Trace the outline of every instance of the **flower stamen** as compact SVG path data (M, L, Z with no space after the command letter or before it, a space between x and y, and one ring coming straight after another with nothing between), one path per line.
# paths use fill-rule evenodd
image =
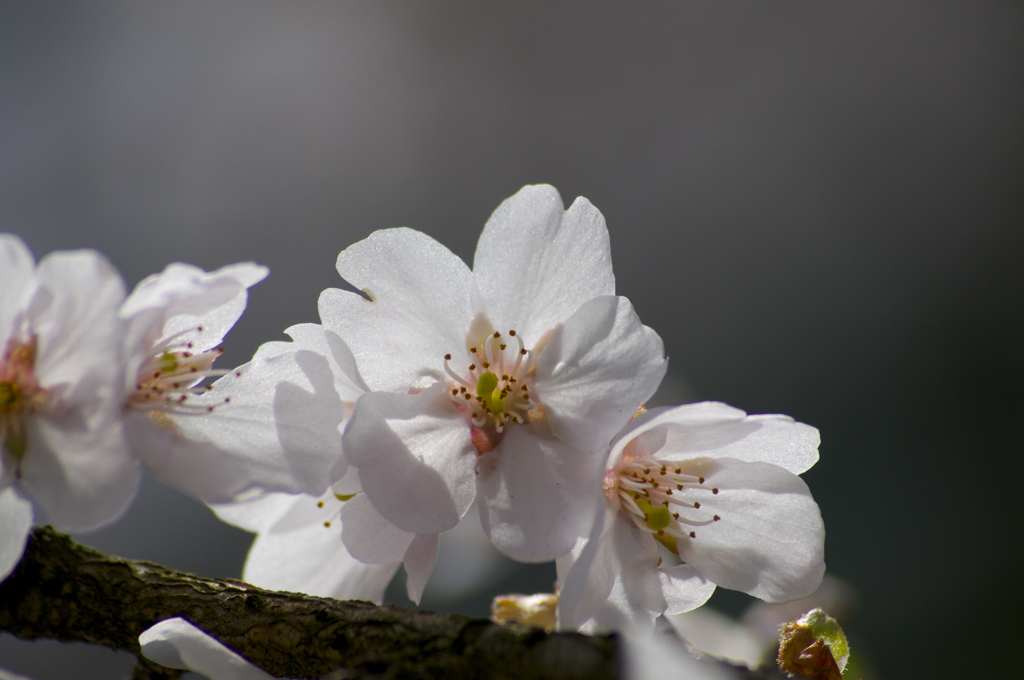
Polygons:
M468 366L468 377L459 376L450 366L451 354L445 354L444 370L454 382L450 394L455 403L469 412L472 424L479 429L491 427L500 435L508 425L525 423L528 419L528 413L537 406L530 394L527 377L532 365L533 354L529 351L515 331L511 330L508 334L516 338L519 348L513 367L509 372L505 354L509 346L502 341L502 333L495 331L485 339L481 345L470 347L469 352L473 362Z
M717 513L709 518L701 510L701 503L693 499L692 494L709 492L716 496L721 489L705 485L705 477L684 472L685 462L675 463L656 460L646 453L638 451L638 444L626 447L622 461L607 473L604 490L610 500L617 499L620 503L620 511L638 530L651 535L672 552L678 554L678 541L696 539L696 533L692 528L708 526L722 520Z
M215 407L188 403L190 397L206 393L213 388L209 385L199 385L203 380L228 374L233 371L212 368L213 363L224 351L222 346L198 353L193 351L194 343L190 341L181 341L183 337L194 332L203 332L202 325L169 336L152 348L149 355L140 368L135 390L127 401L127 406L152 413L170 413L178 415L194 415L211 412Z

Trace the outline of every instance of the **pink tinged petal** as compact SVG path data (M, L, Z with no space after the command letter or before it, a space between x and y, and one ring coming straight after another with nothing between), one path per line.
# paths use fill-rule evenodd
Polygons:
M182 437L195 443L195 451L186 451L187 442L177 451L178 459L169 459L162 463L149 454L147 462L160 475L173 475L175 484L209 502L228 501L247 488L256 486L275 491L322 494L332 480L344 475L347 464L341 453L341 429L347 410L338 392L338 380L328 358L318 352L295 348L300 343L266 343L250 362L216 382L211 391L190 401L193 405L214 409L208 413L172 417L174 425ZM236 483L219 491L211 488L201 479L212 467L235 470ZM222 452L208 461L201 452L212 444Z
M16 568L22 557L27 543L33 520L33 510L31 501L24 497L16 487L9 486L0 490L0 527L4 527L0 533L0 581L4 580Z
M615 295L608 233L603 216L586 198L579 198L564 213L561 197L553 187L546 185L526 186L498 207L488 221L479 240L474 260L474 275L491 320L502 325L500 330L515 329L529 342L535 342L546 332L571 315L580 305L597 296Z
M189 670L206 676L212 680L273 680L273 676L260 669L207 633L182 618L172 618L160 622L145 630L139 637L141 652L147 659L169 668Z
M55 391L54 397L86 407L86 412L119 410L123 387L123 378L119 371L122 339L122 323L116 313L124 297L124 286L119 274L104 257L93 251L53 252L41 261L38 271L41 289L37 293L37 301L47 298L45 303L32 304L32 330L38 337L35 370L41 384Z
M341 512L342 526L342 540L355 558L369 564L401 563L416 534L399 529L376 510L364 493L343 503Z
M550 561L570 551L579 536L586 535L592 526L593 490L601 487L604 471L604 457L576 449L553 438L539 436L547 428L542 424L509 427L497 449L481 458L481 471L477 479L480 498L480 517L484 529L497 549L512 558L524 562Z
M373 232L370 237L349 247L338 256L337 268L342 277L357 288L368 292L373 301L367 301L356 293L330 289L321 294L319 306L323 325L340 336L351 348L365 382L375 390L407 392L410 386L426 378L444 380L443 359L446 353L462 354L465 350L465 337L472 317L469 300L470 271L462 261L443 246L420 232L403 228Z
M439 534L420 534L416 536L407 551L403 563L407 578L407 596L414 602L419 604L425 587L435 564L438 552L439 542Z
M241 519L251 524L254 520L265 527L258 534L249 552L243 572L243 579L259 587L341 599L361 599L381 603L386 588L398 568L399 561L383 564L367 564L356 559L349 553L342 540L343 522L337 519L338 502L331 493L320 497L325 506L319 507L317 498L307 495L270 494L266 497L250 503L237 504L243 508L248 505L249 516ZM216 507L219 516L224 517L224 505ZM234 517L240 514L236 507Z
M73 532L97 529L118 519L133 500L141 479L141 470L136 460L129 455L119 426L110 426L94 431L78 431L78 425L72 416L62 420L45 417L34 418L28 425L28 447L22 463L22 484L45 509L49 520L58 530Z
M379 512L400 528L412 533L436 533L454 527L472 503L476 495L475 466L477 455L470 438L470 427L464 415L451 402L446 385L437 384L415 395L370 392L360 399L344 432L343 445L349 463L359 468L360 482L368 497Z
M537 360L535 390L555 436L579 449L593 451L604 450L614 436L631 418L639 406L654 394L667 368L660 336L640 322L628 300L621 297L600 297L588 301L560 326L556 327L550 341Z
M700 498L702 516L716 514L721 520L695 529L696 538L678 541L680 557L701 575L723 587L742 591L772 603L781 603L807 596L816 590L824 574L824 528L818 507L803 480L782 468L764 463L751 463L729 458L690 461L684 471L706 477L705 486L720 489L717 494L705 493Z
M34 259L25 245L18 237L8 234L0 234L0 289L3 293L0 297L0 341L5 349L7 341L11 336L18 318L23 314L37 285Z
M767 462L797 474L810 468L817 461L820 438L817 430L783 415L763 415L747 416L743 411L718 402L702 402L651 413L631 434L630 438L660 428L663 442L655 457L670 461L674 456L691 457L697 456L729 457L750 462Z

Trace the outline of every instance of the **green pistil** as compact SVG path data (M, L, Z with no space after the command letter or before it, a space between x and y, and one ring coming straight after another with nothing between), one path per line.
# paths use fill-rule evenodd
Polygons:
M661 530L667 527L673 520L668 508L662 506L654 507L641 498L636 498L637 505L645 512L645 522L648 527L655 531Z
M477 396L484 400L487 407L492 414L497 414L504 411L504 403L501 391L496 389L498 385L498 377L492 372L488 371L481 375L478 381L477 390Z

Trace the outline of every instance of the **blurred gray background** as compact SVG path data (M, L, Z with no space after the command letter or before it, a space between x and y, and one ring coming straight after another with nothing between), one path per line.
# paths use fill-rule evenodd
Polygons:
M805 475L826 518L828 569L858 589L858 607L848 632L881 678L1009 677L1017 672L1024 635L1022 412L1024 408L1024 6L1019 3L582 3L41 2L0 4L0 230L20 234L39 257L54 249L93 247L107 253L131 285L175 260L212 268L245 259L267 264L272 275L252 291L249 310L229 338L224 366L239 364L292 323L317 321L317 295L337 283L336 253L376 229L404 225L424 230L470 262L479 230L498 203L527 183L552 182L566 201L587 195L609 224L618 288L664 339L673 370L666 401L722 400L751 412L785 412L822 430L821 462ZM217 522L206 508L149 479L123 522L81 540L105 550L211 576L239 576L250 537ZM20 641L1 635L0 666L38 678L123 678L132 659L103 649ZM423 605L484 615L490 595L509 590L550 590L551 567L515 572L495 561L482 581L467 572L462 594L427 595ZM725 594L713 602L735 614L745 602Z

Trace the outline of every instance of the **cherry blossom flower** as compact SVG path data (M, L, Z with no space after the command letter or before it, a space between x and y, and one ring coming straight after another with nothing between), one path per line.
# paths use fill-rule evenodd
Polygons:
M222 520L257 534L246 561L242 578L261 587L348 599L382 600L384 590L400 564L405 564L409 597L418 603L437 556L438 534L418 534L402 531L382 517L364 497L356 471L349 468L341 451L341 434L358 398L367 391L346 345L334 334L314 324L304 324L287 330L294 340L290 343L267 343L257 354L257 358L274 356L261 389L248 394L254 405L252 417L264 429L290 424L288 430L301 428L301 437L281 441L282 453L290 460L304 454L308 461L297 465L309 471L301 476L319 480L319 493L267 493L211 506ZM221 449L243 453L250 445L229 430L211 429L206 433ZM242 392L241 383L229 376L216 384L214 392L232 395ZM297 373L317 381L312 391L296 391ZM299 398L280 398L285 385Z
M615 296L608 234L602 215L583 197L566 210L552 186L530 186L504 202L487 222L477 246L473 271L446 248L424 234L408 229L381 230L339 254L337 271L366 295L327 289L320 298L321 322L349 344L370 392L360 399L344 435L345 453L374 507L401 530L427 535L454 527L480 493L481 522L497 549L522 561L545 561L567 552L587 530L588 489L602 478L602 455L614 435L656 388L666 368L661 339L640 322L627 299Z
M718 584L777 604L810 595L822 581L824 529L820 513L805 483L797 475L817 462L818 431L782 415L747 416L744 412L720 403L708 402L646 412L631 423L611 448L603 484L594 496L598 507L591 535L557 562L560 584L559 624L563 629L602 630L627 627L649 628L658 614L677 614L704 604Z
M0 478L0 579L8 575L22 555L33 517L29 494L44 508L51 524L64 531L87 531L115 521L130 504L140 481L140 470L126 448L120 423L121 372L120 359L122 326L116 314L125 294L121 277L101 254L86 250L50 253L37 266L24 244L14 236L0 234Z
M418 603L437 556L438 534L420 535L402 531L378 514L362 493L338 494L331 489L320 497L272 493L247 501L211 506L221 520L258 534L248 554L242 576L245 581L264 588L342 599L358 599L382 603L385 590L400 565L406 566L408 598Z
M141 282L120 308L127 325L125 351L128 373L125 389L125 426L133 451L156 477L207 502L227 502L255 489L322 493L329 484L330 453L339 446L340 399L323 370L328 361L292 343L276 342L264 344L249 364L233 370L214 369L224 337L246 308L247 289L267 276L266 267L243 262L208 273L191 265L175 264ZM201 384L207 378L225 376L212 385ZM295 327L288 332L303 333L303 327Z

